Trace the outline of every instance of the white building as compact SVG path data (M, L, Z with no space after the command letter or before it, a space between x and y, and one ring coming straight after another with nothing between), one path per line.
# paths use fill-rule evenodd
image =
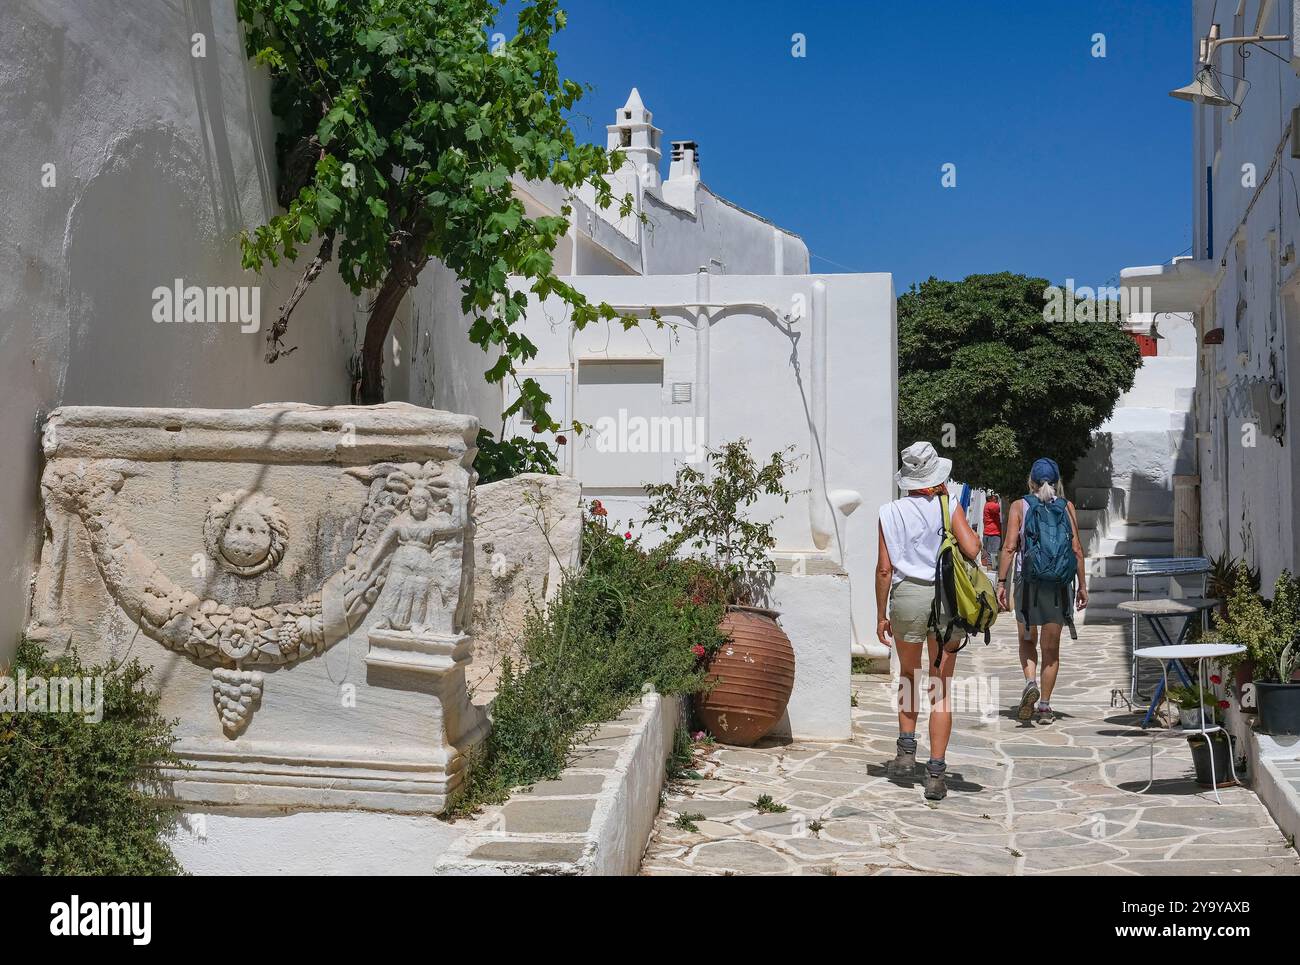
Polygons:
M802 658L808 673L845 678L850 643L863 653L884 653L874 638L872 579L878 506L894 497L896 378L894 293L890 274L809 274L808 251L798 237L714 194L701 179L700 147L695 141L674 141L667 180L661 180L661 134L635 89L608 128L608 145L626 152L626 162L615 178L615 194L630 192L645 221L576 201L574 227L557 252L557 263L569 265L569 280L590 297L648 320L631 331L614 322L573 331L559 302L532 305L524 329L541 351L519 375L535 377L552 398L551 415L563 426L575 421L594 429L555 447L565 471L583 482L585 497L601 499L614 518L636 522L644 507L643 483L670 481L682 459L700 458L703 448L745 436L764 455L791 445L802 459L790 504L771 498L758 511L777 516L778 604L791 637L812 647ZM412 336L419 345L428 318L440 375L432 378L436 406L475 414L495 430L510 390L474 381L485 359L456 326L447 326L447 284L417 288ZM532 214L557 212L566 198L550 184L518 184ZM847 710L818 708L803 733L848 734ZM428 382L418 363L407 370L413 390ZM652 307L666 321L662 329L647 319ZM801 709L796 698L791 725L798 731ZM505 432L529 432L522 419Z
M1169 103L1165 109L1190 110L1192 126L1192 256L1166 265L1125 269L1121 276L1126 287L1150 287L1154 312L1192 312L1198 340L1195 417L1196 459L1200 493L1201 540L1206 554L1241 556L1261 568L1266 587L1283 568L1296 569L1300 536L1300 434L1291 400L1300 397L1300 275L1297 271L1300 209L1297 181L1300 169L1300 31L1300 6L1288 0L1242 0L1234 5L1195 0L1193 23L1195 40L1210 36L1213 16L1222 19L1219 38L1288 35L1288 41L1261 43L1282 60L1253 48L1254 57L1242 58L1243 44L1221 44L1208 59L1229 105Z

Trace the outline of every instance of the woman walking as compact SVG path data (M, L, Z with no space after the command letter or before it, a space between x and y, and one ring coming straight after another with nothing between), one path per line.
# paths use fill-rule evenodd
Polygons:
M897 650L900 668L897 755L886 767L890 777L911 777L915 774L917 746L918 682L923 648L927 646L931 667L938 665L938 692L932 679L930 689L929 748L924 795L929 801L945 798L946 749L952 730L950 686L957 654L945 648L940 662L933 610L936 568L944 530L940 499L951 470L951 460L939 457L931 443L919 442L902 451L902 465L894 478L905 496L883 506L880 512L876 594L879 641ZM963 512L950 510L951 527L962 555L975 561L981 547Z
M1068 625L1074 635L1073 610L1085 608L1088 598L1075 506L1063 497L1058 465L1048 457L1035 460L1027 480L1028 494L1011 505L998 570L998 603L1003 610L1009 609L1007 586L1008 573L1014 560L1016 573L1015 604L1019 644L1019 656L1025 680L1016 715L1021 722L1036 717L1038 723L1051 723L1054 719L1050 701L1059 671L1059 654L1062 629Z

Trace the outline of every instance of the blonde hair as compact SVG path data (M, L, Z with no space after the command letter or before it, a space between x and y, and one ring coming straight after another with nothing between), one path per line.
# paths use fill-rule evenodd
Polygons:
M1044 482L1036 482L1030 475L1027 479L1027 491L1038 498L1041 502L1048 503L1059 497L1064 498L1063 482L1059 481L1055 484Z

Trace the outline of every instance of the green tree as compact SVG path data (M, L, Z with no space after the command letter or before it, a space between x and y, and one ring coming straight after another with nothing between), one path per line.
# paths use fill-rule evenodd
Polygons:
M899 443L927 439L954 461L953 477L1008 494L1021 492L1032 460L1043 454L1056 459L1067 479L1091 443L1091 435L1111 414L1120 395L1131 388L1141 360L1136 344L1115 322L1066 320L1048 320L1047 280L1004 272L948 282L931 278L898 297Z
M381 403L383 351L394 314L426 264L436 257L460 277L471 342L500 353L485 377L498 382L536 354L536 346L515 328L527 305L527 291L511 290L509 279L518 275L538 298L557 296L568 304L574 326L621 317L607 304L594 305L555 275L551 252L569 226L569 205L557 216L530 217L512 189L512 177L547 180L569 190L590 183L602 208L615 203L606 177L623 162L620 153L577 142L566 118L584 92L580 85L559 75L551 40L566 22L555 0L524 0L513 37L494 33L503 0L237 0L249 54L271 73L281 182L278 199L287 210L242 237L243 267L255 270L297 257L299 245L320 245L268 332L268 362L292 351L283 344L290 316L305 291L337 252L339 273L354 293L374 292L360 357L356 402ZM546 413L547 396L533 380L524 380L519 397L506 414L527 410L540 430L558 428ZM620 200L620 214L631 212L632 198Z

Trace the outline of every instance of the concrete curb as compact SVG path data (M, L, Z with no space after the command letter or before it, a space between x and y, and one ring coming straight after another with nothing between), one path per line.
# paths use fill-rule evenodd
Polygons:
M651 692L617 719L602 726L591 739L576 750L573 763L555 780L536 785L531 791L517 792L509 801L480 817L480 828L460 839L435 863L435 875L636 875L658 811L667 760L681 713L680 699Z
M1293 848L1300 837L1300 792L1297 788L1300 780L1300 737L1277 737L1259 732L1253 727L1254 715L1242 714L1234 700L1226 714L1226 727L1244 750L1252 789L1283 833L1291 837Z
M1254 772L1254 791L1284 834L1288 836L1293 848L1300 837L1300 794L1279 767L1279 761L1268 758L1260 758Z

